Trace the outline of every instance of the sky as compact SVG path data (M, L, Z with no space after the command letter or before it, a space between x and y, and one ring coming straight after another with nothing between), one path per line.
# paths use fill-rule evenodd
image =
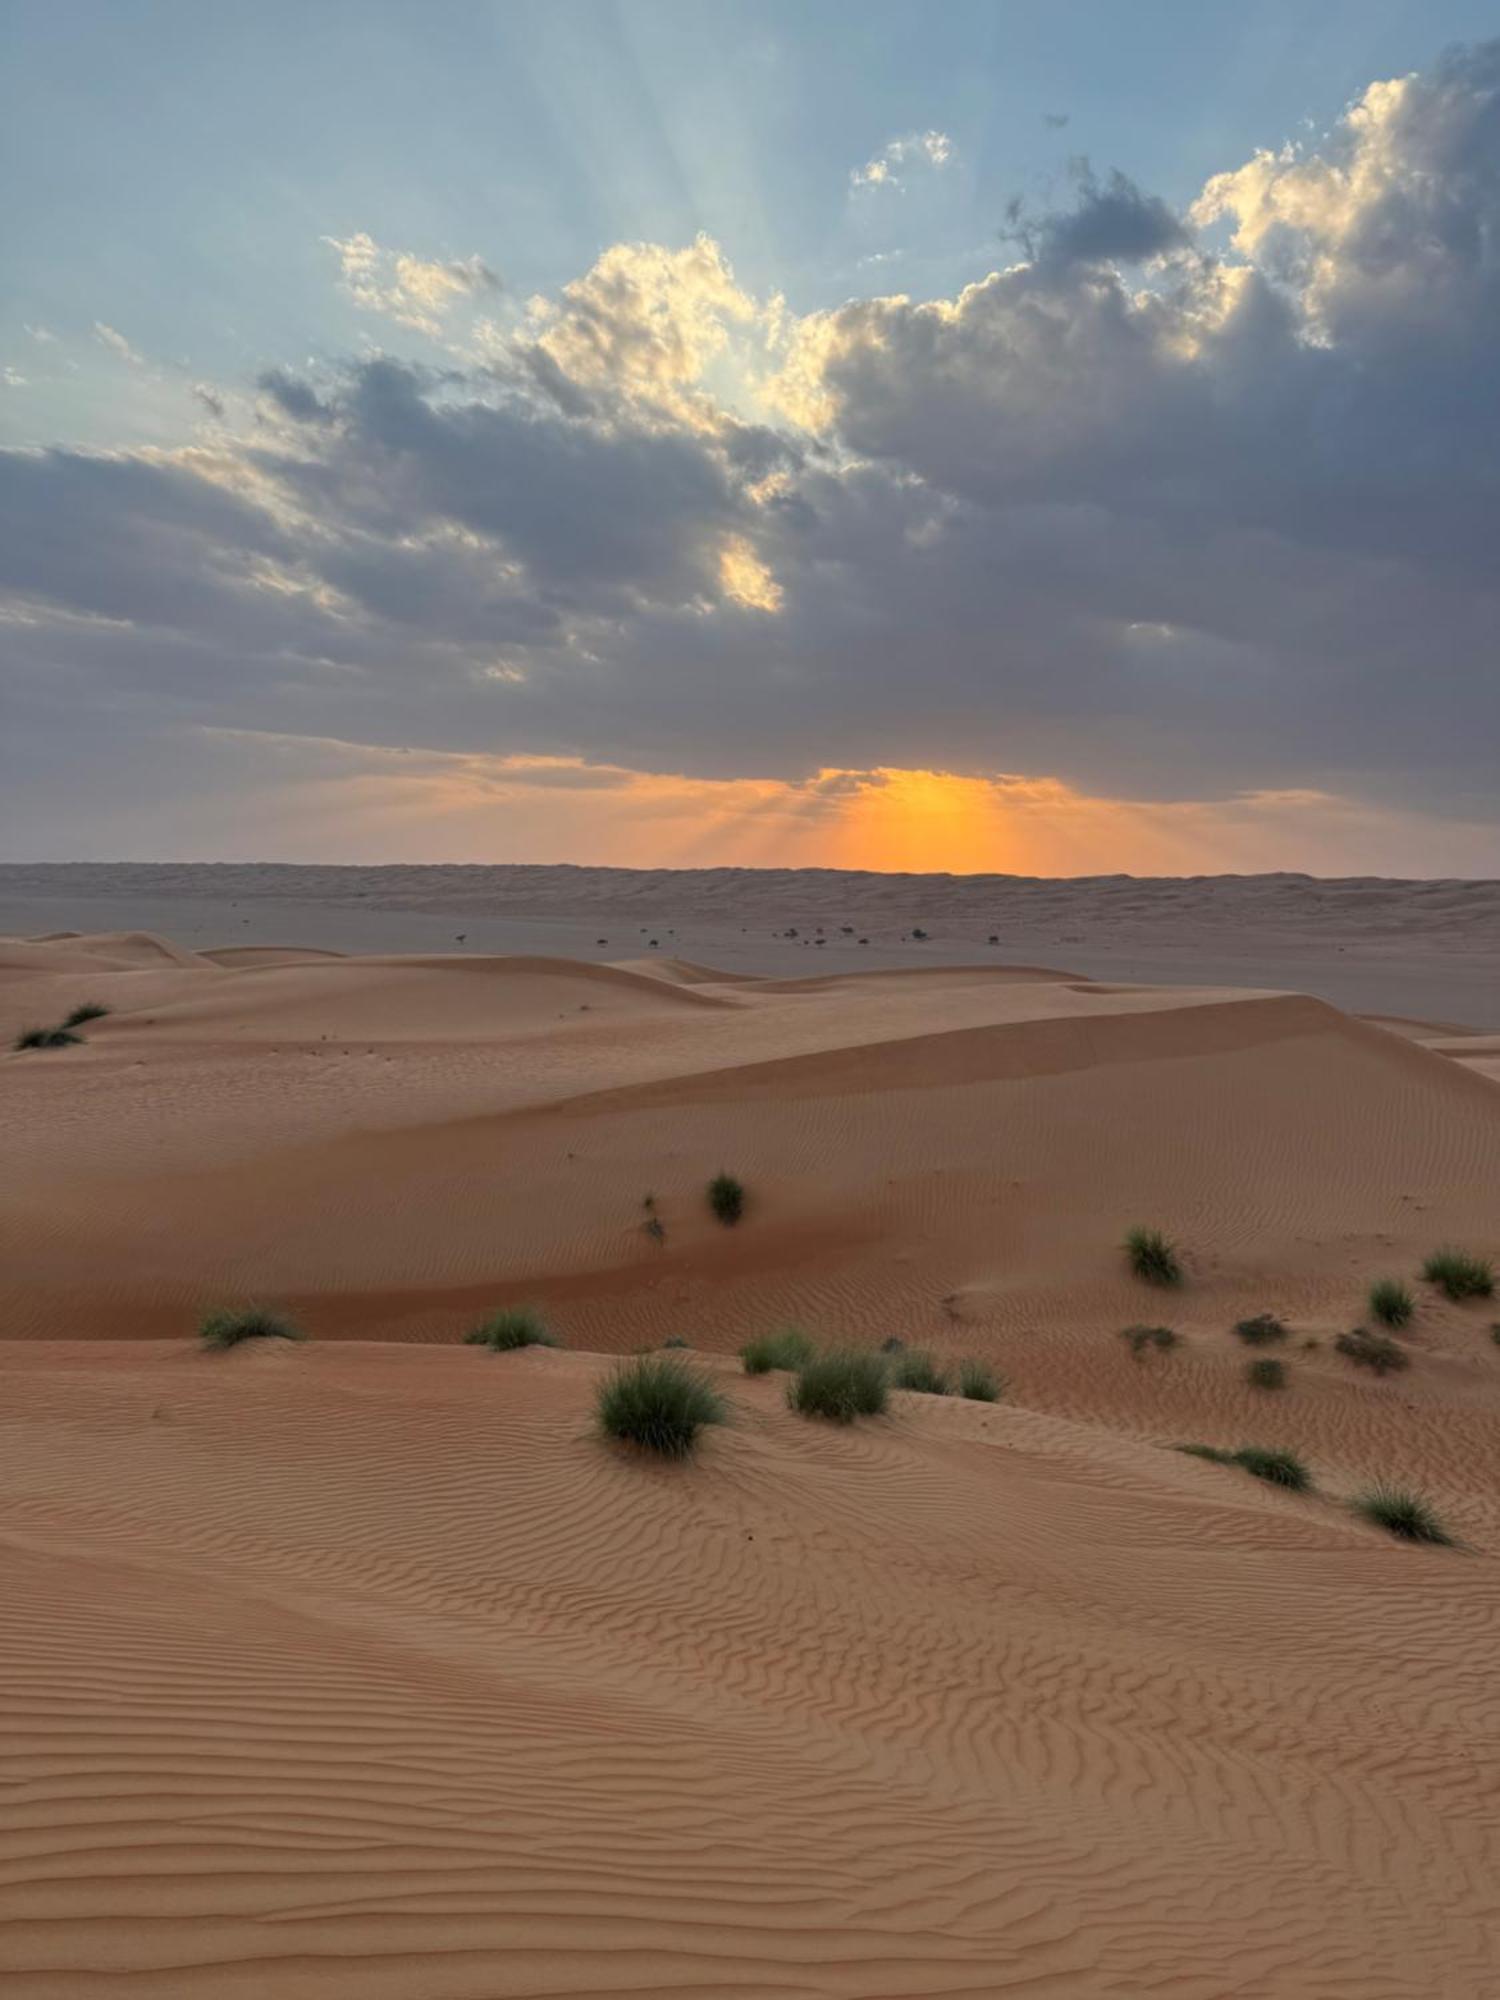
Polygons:
M1500 875L1500 43L1493 0L1236 0L923 0L520 0L204 5L0 0L0 849L8 858L533 861L652 866L808 865L1030 873Z

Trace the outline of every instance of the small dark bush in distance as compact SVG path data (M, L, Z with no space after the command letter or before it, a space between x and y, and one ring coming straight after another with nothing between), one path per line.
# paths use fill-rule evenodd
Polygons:
M1454 1546L1454 1541L1429 1504L1419 1495L1383 1484L1378 1484L1355 1497L1351 1503L1355 1512L1394 1535L1407 1540L1441 1546Z
M930 1353L914 1350L901 1352L892 1359L890 1378L892 1386L898 1389L941 1396L949 1393L946 1375Z
M1397 1280L1388 1278L1376 1281L1368 1292L1368 1306L1372 1317L1382 1324L1396 1328L1405 1327L1414 1316L1415 1302L1410 1291Z
M1181 1282L1182 1270L1176 1249L1161 1231L1138 1226L1128 1230L1125 1245L1133 1273L1144 1282L1166 1287L1175 1286Z
M897 1354L904 1350L905 1342L901 1337L892 1335L886 1338L881 1344L881 1352L890 1355Z
M1373 1333L1362 1326L1336 1336L1335 1350L1361 1366L1369 1367L1378 1375L1405 1369L1409 1366L1409 1355L1397 1342L1385 1335Z
M16 1037L13 1044L14 1050L53 1049L82 1043L84 1038L65 1027L33 1027L22 1030Z
M1287 1339L1288 1331L1286 1324L1273 1314L1264 1313L1236 1322L1233 1330L1240 1339L1250 1345L1264 1345Z
M522 1306L503 1309L493 1314L465 1336L465 1344L485 1347L494 1352L509 1352L532 1346L557 1347L560 1343L535 1308Z
M691 1344L682 1336L673 1336L662 1342L663 1350L682 1350L690 1348Z
M302 1330L289 1318L264 1308L252 1307L236 1310L220 1310L209 1313L199 1325L200 1344L209 1351L226 1351L245 1341L265 1338L300 1341L306 1338Z
M728 1408L709 1380L692 1367L675 1357L647 1354L620 1365L599 1386L596 1403L599 1424L605 1435L669 1458L684 1458L693 1451L702 1428L727 1422Z
M1312 1486L1311 1478L1303 1462L1291 1453L1244 1446L1231 1455L1232 1462L1259 1479L1299 1492L1307 1491Z
M725 1226L732 1226L742 1218L745 1205L745 1191L741 1181L729 1174L721 1171L709 1184L707 1194L710 1207L716 1218Z
M804 1331L794 1326L788 1326L751 1340L740 1351L745 1372L750 1375L760 1375L776 1370L794 1371L811 1359L814 1352L814 1343Z
M1449 1299L1457 1302L1473 1298L1487 1298L1493 1295L1495 1284L1493 1268L1489 1261L1447 1246L1426 1258L1422 1271L1423 1278L1438 1287Z
M1278 1358L1262 1357L1251 1361L1246 1367L1246 1380L1252 1387L1262 1390L1280 1390L1286 1386L1286 1367Z
M1004 1380L983 1360L967 1356L959 1363L958 1392L962 1398L989 1403L999 1402L1004 1392Z
M78 1004L65 1015L62 1025L65 1028L74 1028L89 1022L106 1017L111 1011L108 1006L98 1002L91 1001Z
M838 1350L814 1356L802 1366L789 1386L788 1401L798 1413L842 1424L852 1423L859 1416L883 1415L887 1407L888 1375L886 1363L880 1355L866 1350Z
M1128 1345L1134 1358L1139 1359L1151 1348L1167 1351L1179 1344L1179 1337L1173 1329L1163 1326L1133 1325L1122 1329L1121 1337Z

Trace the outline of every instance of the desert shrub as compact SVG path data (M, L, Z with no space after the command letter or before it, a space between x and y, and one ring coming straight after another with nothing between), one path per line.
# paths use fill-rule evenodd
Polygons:
M776 1370L793 1371L812 1359L815 1344L804 1331L794 1326L786 1326L766 1335L759 1336L748 1343L739 1351L745 1371L748 1375L760 1375Z
M1181 1282L1182 1270L1176 1249L1161 1231L1138 1226L1127 1231L1125 1246L1133 1274L1145 1282L1166 1287L1175 1286Z
M14 1039L13 1046L15 1050L51 1049L80 1044L84 1038L65 1027L31 1027L21 1031Z
M1183 1443L1174 1447L1179 1453L1219 1464L1234 1463L1234 1454L1224 1449L1200 1443Z
M1355 1496L1351 1503L1355 1512L1394 1535L1412 1541L1443 1546L1454 1546L1454 1540L1429 1504L1419 1495L1383 1484L1378 1484Z
M1179 1337L1173 1329L1163 1326L1133 1325L1122 1329L1121 1337L1128 1345L1133 1356L1139 1361L1150 1348L1167 1351L1179 1344Z
M65 1029L78 1027L88 1022L106 1017L111 1011L108 1006L98 1002L89 1001L81 1003L72 1008L65 1016L62 1025Z
M217 1310L205 1316L199 1327L200 1342L205 1350L226 1351L247 1340L271 1338L299 1342L307 1337L290 1318L261 1307L250 1307L237 1310Z
M889 1355L893 1355L902 1352L905 1346L905 1342L901 1337L893 1335L886 1338L881 1344L881 1352Z
M1358 1364L1372 1369L1377 1375L1402 1370L1409 1366L1409 1357L1406 1351L1388 1336L1371 1332L1363 1327L1357 1327L1336 1337L1335 1350Z
M941 1396L948 1393L948 1383L945 1373L929 1353L914 1350L904 1351L892 1359L890 1376L891 1384L898 1389Z
M1250 1345L1264 1345L1287 1339L1288 1331L1286 1324L1273 1314L1263 1313L1236 1322L1233 1330L1240 1339Z
M560 1343L536 1309L526 1306L501 1309L490 1316L465 1336L465 1344L485 1347L493 1352L506 1352L534 1346L557 1347Z
M1488 1298L1494 1294L1494 1269L1489 1261L1448 1246L1432 1254L1424 1262L1422 1273L1424 1279L1438 1287L1450 1300L1461 1301L1472 1298Z
M1414 1316L1415 1302L1408 1288L1396 1280L1387 1278L1375 1282L1368 1292L1368 1305L1371 1316L1380 1323L1395 1328L1405 1327Z
M841 1424L851 1423L857 1417L884 1414L887 1408L888 1368L880 1355L866 1350L837 1350L813 1356L802 1366L789 1386L789 1405L802 1414Z
M728 1407L708 1379L680 1359L648 1354L622 1364L598 1386L596 1405L599 1424L606 1435L667 1457L680 1458L691 1454L703 1427L727 1422Z
M672 1336L665 1340L662 1344L664 1350L682 1350L690 1348L691 1343L681 1336Z
M1244 1447L1231 1454L1231 1462L1260 1479L1299 1492L1308 1491L1312 1483L1310 1475L1302 1461L1292 1453L1251 1447Z
M1251 1387L1261 1390L1280 1390L1285 1387L1287 1378L1285 1365L1278 1358L1262 1357L1251 1361L1246 1367L1246 1379Z
M1004 1380L983 1360L968 1356L959 1363L958 1394L965 1399L991 1403L999 1401L1004 1393Z
M721 1172L709 1183L707 1194L709 1205L716 1218L725 1226L732 1226L742 1218L745 1205L745 1191L741 1181L726 1172Z

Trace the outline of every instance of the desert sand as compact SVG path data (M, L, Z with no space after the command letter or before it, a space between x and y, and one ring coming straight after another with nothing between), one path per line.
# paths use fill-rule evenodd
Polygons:
M860 967L817 946L771 976L639 944L624 921L590 959L453 950L358 955L223 934L207 949L135 929L9 939L0 948L0 1030L102 1003L80 1046L4 1056L0 1234L2 1970L19 1999L497 2000L497 1996L1172 1996L1172 2000L1476 2000L1494 1990L1500 1873L1494 1662L1500 1629L1500 1302L1445 1303L1414 1272L1439 1242L1500 1255L1500 1042L1480 1010L1360 1019L1304 992L1085 978L1067 956ZM746 1379L732 1357L745 1338L791 1318L823 1338L985 1357L1010 1385L996 1406L897 1393L890 1416L838 1431L792 1414L781 1377ZM591 1397L613 1355L684 1338L734 1406L690 1464L649 1463L594 1434ZM1386 1273L1418 1291L1405 1371L1376 1378L1334 1350ZM292 1310L314 1338L206 1355L191 1338L204 1308L253 1296ZM1460 1546L1414 1548L1356 1518L1346 1500L1379 1477L1426 1493ZM543 1309L567 1348L496 1356L457 1344L483 1310L525 1300ZM1294 1449L1317 1480L1303 1496L1173 1451L1181 1441ZM1130 1223L1158 1224L1182 1246L1187 1282L1159 1295L1130 1276L1119 1244ZM1252 1390L1234 1321L1267 1309L1290 1321L1283 1392ZM702 1189L725 1166L747 1183L745 1220L721 1228ZM1182 1344L1134 1359L1119 1330L1166 1319Z

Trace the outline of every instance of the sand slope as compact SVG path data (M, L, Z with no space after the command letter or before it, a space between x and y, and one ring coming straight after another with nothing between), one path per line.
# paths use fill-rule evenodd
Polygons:
M642 1465L589 1435L592 1358L353 1345L202 1356L179 1345L42 1344L2 1350L7 1613L0 1648L7 1810L0 1865L7 1991L24 2000L139 1994L158 2000L487 2000L516 1995L1043 1995L1476 2000L1493 1989L1494 1801L1478 1750L1494 1731L1500 1606L1491 1558L1397 1547L1338 1508L1039 1411L904 1399L894 1417L843 1435L792 1417L775 1382L728 1377L737 1419L686 1469Z

